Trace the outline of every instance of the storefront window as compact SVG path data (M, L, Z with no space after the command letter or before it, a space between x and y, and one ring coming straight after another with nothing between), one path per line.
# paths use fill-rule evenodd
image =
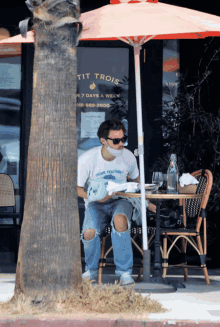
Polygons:
M109 119L118 118L124 123L126 130L128 130L128 104L129 82L128 78L129 74L129 50L125 48L94 48L78 47L77 52L78 71L77 78L77 129L78 151L78 157L84 152L94 147L102 145L101 144L97 136L98 128L102 122Z
M16 212L20 212L20 187L19 174L20 152L20 107L21 103L20 99L21 67L21 59L20 55L15 57L6 57L0 58L0 173L8 174L12 179L14 185L16 202ZM9 209L3 208L3 210L8 212Z
M179 40L165 40L163 50L163 92L162 103L163 109L162 114L163 118L166 123L164 126L162 126L163 137L165 141L172 137L172 131L178 128L177 120L178 122L179 109L175 105L174 99L177 96L179 72L180 68L179 51Z

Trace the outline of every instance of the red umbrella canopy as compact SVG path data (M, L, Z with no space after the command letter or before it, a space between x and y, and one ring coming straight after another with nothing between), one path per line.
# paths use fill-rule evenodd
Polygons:
M26 38L21 36L21 34L5 39L1 40L0 43L11 43L9 44L18 43L34 43L35 41L34 37L34 33L33 31L29 31L28 33L27 31L27 35Z
M128 0L111 0L111 4L102 7L82 14L80 18L83 24L83 29L80 40L117 40L123 38L126 43L126 37L139 42L143 37L147 39L193 39L204 38L210 36L220 36L220 17L194 10L189 9L182 7L161 3L157 0L130 1ZM34 42L34 37L33 32L28 32L27 38L24 38L20 35L0 41L0 43L11 43Z
M82 14L80 19L83 23L83 31L81 36L81 40L107 39L114 40L128 37L137 41L137 36L139 40L143 37L157 39L175 39L202 38L210 36L220 36L220 17L213 15L185 8L158 2L158 0L137 1L121 0L111 0L111 4L102 7Z

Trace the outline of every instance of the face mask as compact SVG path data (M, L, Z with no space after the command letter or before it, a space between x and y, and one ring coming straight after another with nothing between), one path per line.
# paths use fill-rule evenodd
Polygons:
M108 149L109 153L116 157L121 156L123 151L123 148L122 150L114 149L108 146L107 147L107 151Z
M123 151L123 149L121 150L115 149L110 147L107 143L106 141L107 148L106 148L109 152L111 154L116 157L121 156Z

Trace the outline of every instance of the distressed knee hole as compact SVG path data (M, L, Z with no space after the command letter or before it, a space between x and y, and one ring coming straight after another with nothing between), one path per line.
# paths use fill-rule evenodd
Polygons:
M93 239L94 238L96 233L95 229L88 229L86 230L85 230L83 235L84 239L88 241Z
M118 215L115 215L113 220L115 229L117 230L115 231L121 232L125 232L128 228L127 219L125 215L121 214L116 214Z

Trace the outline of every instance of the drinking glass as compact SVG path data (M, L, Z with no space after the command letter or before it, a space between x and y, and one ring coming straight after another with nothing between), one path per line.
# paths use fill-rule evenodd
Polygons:
M161 172L153 172L152 181L153 184L159 185L160 188L163 184L163 173Z

